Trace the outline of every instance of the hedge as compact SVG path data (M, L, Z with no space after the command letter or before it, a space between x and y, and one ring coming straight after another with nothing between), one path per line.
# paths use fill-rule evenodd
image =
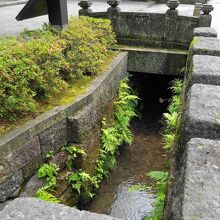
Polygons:
M64 91L76 81L84 77L97 74L103 67L109 54L108 47L115 45L115 37L110 24L110 20L99 19L84 17L78 18L71 18L67 29L60 31L45 24L42 29L33 31L25 31L17 37L10 37L0 38L0 122L6 122L15 120L25 115L35 112L42 101L52 99Z

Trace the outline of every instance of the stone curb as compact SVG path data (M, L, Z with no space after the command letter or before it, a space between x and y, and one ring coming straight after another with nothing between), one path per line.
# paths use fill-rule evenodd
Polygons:
M6 7L10 6L19 5L27 3L27 0L23 0L25 1L17 1L6 3L0 3L0 7Z
M118 220L120 219L116 218L106 215L94 213L86 211L81 211L75 208L66 206L61 204L52 203L34 198L19 198L14 200L8 204L6 206L2 212L0 212L0 219L3 220L31 220L29 219L38 220L47 220L51 219L56 220Z

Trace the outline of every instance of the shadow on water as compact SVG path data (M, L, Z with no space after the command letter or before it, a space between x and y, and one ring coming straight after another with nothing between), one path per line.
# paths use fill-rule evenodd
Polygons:
M141 118L137 118L133 120L131 127L133 134L133 141L131 146L127 145L122 146L121 150L115 170L111 173L110 177L102 182L97 194L91 203L88 209L90 211L110 215L121 219L136 220L141 220L146 216L152 208L151 204L155 197L150 192L138 191L129 192L128 190L133 184L144 183L151 184L150 180L145 174L153 170L163 170L164 165L163 161L164 161L161 136L161 121L162 113L166 111L168 100L171 96L171 92L168 90L169 84L173 77L168 76L141 74L135 73L132 79L135 88L137 88L141 101Z

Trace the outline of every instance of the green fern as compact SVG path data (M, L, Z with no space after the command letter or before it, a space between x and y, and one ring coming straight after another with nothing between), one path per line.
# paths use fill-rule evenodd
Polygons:
M147 174L151 179L156 181L156 184L153 185L153 188L156 196L154 201L152 205L155 208L150 211L150 216L147 217L146 220L162 220L164 215L164 205L167 189L168 172L160 171L153 171Z
M46 164L48 163L44 163L39 169L37 173L37 177L40 178L46 178L47 186L51 187L49 188L54 188L56 185L56 177L58 173L58 168L56 164L52 163Z
M36 198L47 201L54 203L60 203L61 201L53 195L51 193L47 192L45 188L41 188L37 191L36 196Z

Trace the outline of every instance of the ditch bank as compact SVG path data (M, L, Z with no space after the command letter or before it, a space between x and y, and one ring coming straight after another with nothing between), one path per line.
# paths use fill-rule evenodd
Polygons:
M220 76L219 68L220 62L220 42L216 37L216 32L210 28L199 28L194 30L194 38L190 48L184 83L184 97L182 97L182 110L181 125L179 129L179 138L174 147L174 158L171 165L172 169L169 181L169 190L165 212L165 219L187 220L190 219L218 219L220 214L220 207L218 202L220 199L220 176L219 172L220 144L219 120L220 110L220 86L219 82Z
M52 150L55 154L59 149L59 148L67 142L85 145L85 151L93 149L99 146L89 141L90 140L95 140L94 136L98 134L91 134L91 131L95 130L96 126L101 126L101 122L104 112L108 105L110 105L118 90L119 83L127 74L127 53L124 52L119 54L112 62L104 73L99 75L88 89L85 94L81 96L73 103L67 106L59 106L39 116L35 119L28 122L23 126L7 134L0 139L1 164L0 169L0 201L3 202L11 198L17 197L21 190L21 186L30 179L37 169L46 159L46 155ZM92 158L85 158L85 161L90 161ZM93 161L93 165L96 160L94 156Z

